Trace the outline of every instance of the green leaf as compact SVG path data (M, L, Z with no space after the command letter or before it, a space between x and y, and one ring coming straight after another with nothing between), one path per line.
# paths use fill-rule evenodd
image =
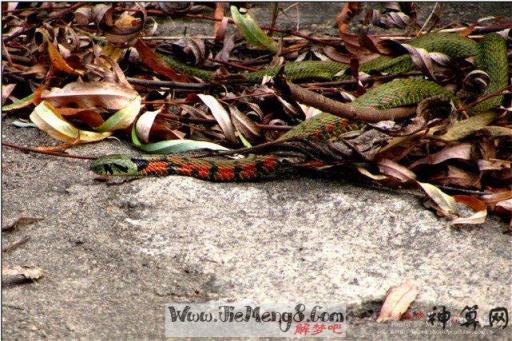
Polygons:
M126 107L118 111L110 117L102 124L95 129L101 132L118 130L127 128L132 124L139 112L141 107L141 97L136 95L129 103Z
M21 99L8 105L6 105L2 107L2 111L9 111L22 108L32 104L34 98L34 94L32 92L32 94Z
M263 31L259 26L255 19L248 14L242 15L235 6L231 6L231 14L234 21L238 28L249 44L271 51L273 53L277 52L278 48L278 44Z
M181 140L169 140L146 144L142 144L137 136L135 125L131 132L132 142L138 149L142 150L147 153L158 154L162 154L181 153L189 151L202 149L217 150L230 150L220 145L204 141L188 140L187 139Z
M252 146L251 144L245 137L241 132L237 131L237 134L240 140L244 146L244 147L249 148L253 147Z

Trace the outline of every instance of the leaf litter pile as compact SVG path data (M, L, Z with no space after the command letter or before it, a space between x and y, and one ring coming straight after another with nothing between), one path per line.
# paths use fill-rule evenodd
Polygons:
M509 220L512 212L512 114L510 87L491 89L489 75L476 67L475 57L456 59L415 47L407 42L430 32L451 32L480 42L484 34L495 32L507 41L507 55L510 64L511 22L499 17L489 17L473 22L440 26L441 6L437 4L424 22L417 21L415 5L410 3L387 3L376 10L367 4L347 3L335 18L337 35L279 29L279 18L286 14L281 4L265 4L272 7L271 25L260 25L252 11L222 3L15 3L2 3L2 76L2 118L15 117L13 124L21 128L37 127L63 143L53 146L22 146L3 143L7 146L53 155L74 156L66 151L79 144L95 142L114 136L131 144L136 149L147 154L191 153L228 154L270 153L300 155L308 166L323 174L397 188L416 187L423 191L438 214L447 217L455 224L478 224L484 222L489 211ZM423 101L412 111L397 120L369 121L331 141L320 143L306 140L281 144L279 137L301 122L323 112L335 113L337 104L351 101L378 85L395 78L420 77L432 80L458 96L460 104L433 97ZM393 56L410 55L413 65L409 71L396 74L378 71L364 72L360 65L382 55ZM290 65L316 60L331 61L348 65L329 79L320 71L292 80L286 70ZM211 36L195 36L180 32L175 36L156 36L159 24L166 20L180 20L191 24L211 22ZM490 98L499 99L491 110L471 116L467 110ZM273 70L262 75L260 70Z

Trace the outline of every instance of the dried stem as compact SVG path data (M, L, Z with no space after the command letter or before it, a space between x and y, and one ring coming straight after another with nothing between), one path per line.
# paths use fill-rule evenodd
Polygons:
M50 155L61 157L89 160L94 160L98 158L96 157L86 156L70 154L63 152L49 150L45 150L35 147L33 147L23 146L7 142L2 142L2 145L8 147L20 150L26 152L32 152L41 154Z
M512 85L508 85L494 92L486 94L480 97L476 100L474 102L470 103L462 108L461 107L461 111L466 112L471 108L484 101L490 98L502 95L506 93L511 90L512 90Z
M184 89L202 90L210 87L209 83L190 83L170 81L152 80L141 79L129 77L127 77L128 82L132 83L132 84L145 86L152 87L164 87Z

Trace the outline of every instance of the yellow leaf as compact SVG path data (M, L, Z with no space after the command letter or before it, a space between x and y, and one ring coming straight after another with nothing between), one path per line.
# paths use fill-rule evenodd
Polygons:
M98 141L112 135L112 132L104 132L100 133L91 131L81 130L75 127L61 117L52 105L46 101L42 101L33 111L30 116L31 121L38 126L38 128L44 131L56 139L69 143L82 143Z

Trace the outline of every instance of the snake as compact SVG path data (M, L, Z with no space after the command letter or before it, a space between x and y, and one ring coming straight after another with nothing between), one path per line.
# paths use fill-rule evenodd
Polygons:
M251 155L242 159L231 159L220 157L201 158L181 155L137 156L119 154L100 157L91 164L92 171L103 176L152 176L183 175L210 181L223 182L255 181L275 177L287 166L287 160L273 155ZM505 39L495 33L486 34L478 44L472 40L455 34L433 33L419 38L411 42L413 46L423 48L430 52L441 52L452 58L464 58L476 56L476 67L489 74L490 82L487 92L499 90L508 84L508 63ZM434 82L419 78L404 78L391 81L374 87L350 103L355 107L383 110L406 106L415 105L423 100L433 97L441 97L457 103L459 99L450 91ZM333 139L354 128L346 119L327 113L320 113L302 122L277 139L284 142L296 138L323 141ZM298 70L306 70L311 75L311 65L322 65L321 70L316 75L323 74L331 79L348 67L334 62L310 61L290 63L285 68L286 77L296 80L308 78ZM414 66L409 54L393 58L382 56L361 66L361 70L395 73L406 72ZM474 114L499 106L504 97L496 96L488 99L473 107L470 114ZM201 69L187 65L185 70L176 67L176 71L199 77L200 73L191 70ZM273 68L246 74L250 77L260 78L264 75L272 75ZM202 78L213 77L209 71L204 73Z
M409 44L416 48L422 48L430 52L437 52L446 54L451 58L457 59L464 58L477 54L477 43L472 40L453 33L429 33L413 40ZM347 77L346 73L349 68L346 64L340 63L333 61L302 61L286 63L284 67L284 74L289 81L297 81L309 79L330 80L339 75ZM388 73L392 74L409 71L413 66L413 62L409 54L404 54L397 57L392 57L383 55L361 64L359 71L367 73L376 72ZM206 80L213 80L215 77L215 72L187 64L167 54L157 52L156 55L175 71L188 75L197 77ZM280 69L280 65L268 67L262 70L250 72L245 72L241 74L247 81L259 82L266 76L275 77Z

